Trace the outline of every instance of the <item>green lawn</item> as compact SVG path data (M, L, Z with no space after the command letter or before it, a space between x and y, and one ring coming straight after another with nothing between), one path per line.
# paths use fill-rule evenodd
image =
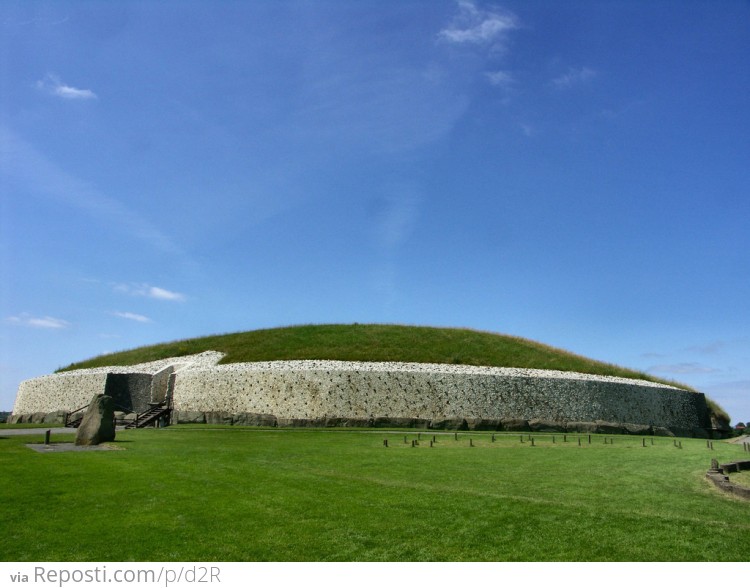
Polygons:
M723 495L703 478L713 456L721 462L744 458L742 447L714 440L715 451L709 451L704 440L681 439L683 449L674 448L672 439L656 438L644 448L640 437L617 436L606 446L603 436L569 438L535 435L535 447L512 434L469 434L437 434L438 443L430 449L431 433L422 433L419 447L410 446L416 432L285 430L177 426L164 429L119 432L115 444L121 451L48 454L34 453L23 444L42 437L0 437L0 463L5 481L0 487L4 524L0 539L0 555L4 561L90 561L435 560L542 561L747 560L750 547L750 503ZM55 438L73 440L72 434Z

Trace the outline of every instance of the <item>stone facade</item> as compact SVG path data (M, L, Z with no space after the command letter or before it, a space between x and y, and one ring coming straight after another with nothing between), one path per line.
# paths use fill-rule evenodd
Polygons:
M124 368L101 368L51 375L21 383L14 408L14 415L73 410L86 403L93 393L115 390L112 381L119 380L117 402L139 412L144 403L161 401L170 389L176 416L181 422L244 423L285 426L376 426L409 422L413 426L437 426L441 421L451 428L503 429L502 423L537 430L581 430L584 426L624 432L664 429L675 434L690 436L711 427L704 395L646 381L544 370L427 364L346 362L332 361L285 361L216 365L222 354L207 353ZM107 379L107 374L128 374L124 377Z

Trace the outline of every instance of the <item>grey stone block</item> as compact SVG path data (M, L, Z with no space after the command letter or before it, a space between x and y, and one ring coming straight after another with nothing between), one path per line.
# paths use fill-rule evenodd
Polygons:
M572 422L567 422L567 431L573 433L597 433L597 424L593 422L583 421L576 421Z
M64 424L65 420L66 413L63 411L55 411L46 414L43 419L42 422L46 424Z
M205 413L205 419L207 424L222 425L231 425L233 421L232 420L232 414L224 411L211 411Z
M595 421L596 427L594 432L600 434L623 434L624 430L622 424L604 421Z
M481 430L494 431L499 430L502 426L501 420L498 419L467 418L466 421L469 430Z
M238 413L233 415L233 424L236 425L250 426L265 427L277 427L277 420L276 415L255 413Z
M433 419L429 424L429 429L456 430L468 430L469 427L466 419L460 418L447 418L445 419Z
M563 432L567 431L565 423L541 419L531 419L527 422L532 432Z
M652 431L651 426L647 425L628 423L624 423L622 426L624 431L626 434L643 436L644 435L651 435Z
M321 428L325 427L326 420L323 418L318 419L300 418L277 418L277 427L294 427L303 428L307 427L312 428Z
M504 418L506 419L501 419L502 426L502 430L509 431L531 431L528 421L523 419Z
M413 418L395 417L377 417L373 419L373 427L380 428L414 428L418 419Z
M205 414L200 411L174 411L172 417L172 422L178 424L205 424L206 422Z
M342 424L337 426L348 427L373 427L373 419L361 418L341 418Z
M114 402L111 397L104 395L96 395L87 409L76 434L75 445L97 445L103 442L115 440L114 407Z

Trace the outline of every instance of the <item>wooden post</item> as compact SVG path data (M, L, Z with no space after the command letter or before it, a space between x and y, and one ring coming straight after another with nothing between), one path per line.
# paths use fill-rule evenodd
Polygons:
M388 448L388 440L386 439L384 439L383 442L384 447Z
M556 442L555 437L553 434L552 439L553 444L557 443Z
M408 443L407 438L406 434L405 436L404 434L404 444L407 444Z
M495 439L495 434L492 434L492 442L495 442L496 438Z
M645 447L646 447L646 443L645 438L642 438L642 446Z
M581 444L581 439L582 438L578 437L578 445L580 448Z
M535 446L534 438L532 436L531 438L531 445L532 447Z
M564 442L567 442L567 436L568 435L564 434Z
M588 437L588 443L591 444L591 434L589 434Z
M49 445L50 444L50 440L51 430L47 430L45 433L45 439L44 443L45 445Z
M520 442L523 443L524 443L523 436L524 435L520 435Z
M473 445L473 441L470 437L469 442L470 447L471 447L475 446Z
M454 434L454 440L458 441L456 440L458 440L458 435L456 431Z
M431 439L430 444L431 449L433 446L433 442Z
M436 437L434 434L433 437L432 442L435 443L436 443Z

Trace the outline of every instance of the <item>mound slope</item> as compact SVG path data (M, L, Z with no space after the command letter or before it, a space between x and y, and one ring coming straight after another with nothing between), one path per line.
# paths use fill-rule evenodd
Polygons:
M690 390L689 386L659 379L645 373L594 360L524 338L468 329L376 324L344 324L294 326L203 337L166 343L100 356L70 365L58 371L109 366L126 366L217 350L225 355L220 364L289 360L320 360L449 364L477 366L543 369L636 379L662 383Z

